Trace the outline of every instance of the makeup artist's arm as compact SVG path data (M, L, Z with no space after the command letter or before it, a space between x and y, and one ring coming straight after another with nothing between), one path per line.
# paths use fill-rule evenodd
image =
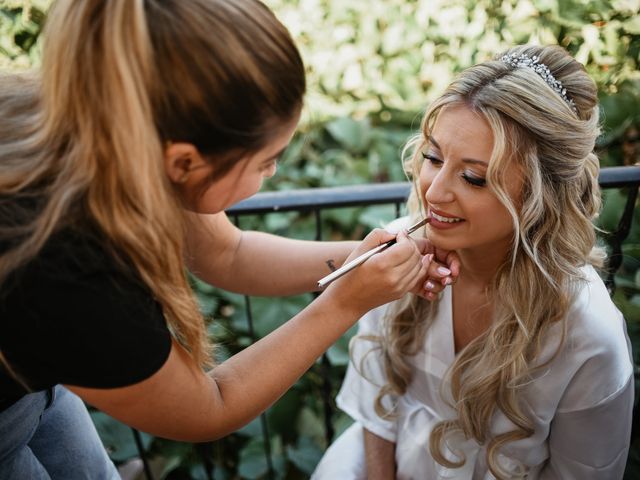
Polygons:
M133 385L111 389L68 386L82 399L127 424L158 436L184 441L199 442L212 440L228 434L255 418L284 394L317 359L328 348L370 309L401 297L417 283L422 281L427 270L420 265L420 255L412 241L401 235L398 243L352 272L328 286L324 293L297 315L269 334L217 366L206 374L175 340L166 363L153 376ZM354 252L360 253L392 238L390 234L374 230Z
M359 242L319 242L290 239L261 232L239 230L224 213L211 215L188 214L187 247L186 263L191 272L206 282L224 289L241 293L266 296L277 295L288 295L317 290L316 281L331 272L330 264L335 268L343 264L346 258Z

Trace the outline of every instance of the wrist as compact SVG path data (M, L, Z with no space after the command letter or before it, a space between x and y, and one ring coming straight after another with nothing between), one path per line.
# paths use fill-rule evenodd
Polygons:
M334 282L325 289L318 298L326 309L336 312L340 312L342 318L349 319L352 324L373 308L368 305L364 305L350 293L340 288L340 282Z

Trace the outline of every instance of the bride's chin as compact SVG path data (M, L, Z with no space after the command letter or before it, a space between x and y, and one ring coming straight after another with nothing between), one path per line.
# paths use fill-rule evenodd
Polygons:
M454 249L453 246L452 242L448 242L437 238L437 235L429 235L431 236L427 236L427 238L433 246L434 246L438 249L445 250L449 251Z

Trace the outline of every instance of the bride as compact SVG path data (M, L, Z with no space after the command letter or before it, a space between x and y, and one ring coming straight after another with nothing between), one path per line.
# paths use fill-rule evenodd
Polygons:
M599 211L598 160L592 150L599 132L596 87L580 65L559 47L522 46L464 71L427 111L408 166L416 185L409 209L415 218L421 210L431 217L425 234L436 247L457 252L460 260L460 275L433 303L411 295L370 312L359 322L359 333L350 346L352 361L337 399L338 406L356 421L326 452L312 479L510 479L622 479L629 447L633 398L633 369L625 324L596 271L605 257L596 242L593 220Z

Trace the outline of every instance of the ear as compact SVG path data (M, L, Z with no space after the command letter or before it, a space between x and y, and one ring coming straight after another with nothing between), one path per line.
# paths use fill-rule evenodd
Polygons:
M193 144L187 143L169 143L165 149L164 154L164 162L166 172L171 182L175 184L180 184L184 183L188 180L190 173L196 166L201 164L203 160L197 149Z

